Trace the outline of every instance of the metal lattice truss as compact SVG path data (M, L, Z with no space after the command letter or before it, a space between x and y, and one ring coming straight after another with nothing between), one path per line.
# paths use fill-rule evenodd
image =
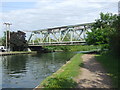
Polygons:
M44 29L40 30L32 31L30 38L28 40L29 45L36 45L51 44L65 44L80 43L85 42L86 32L90 29L90 25L93 23L86 23L88 24L83 24L75 25L67 26L52 28Z

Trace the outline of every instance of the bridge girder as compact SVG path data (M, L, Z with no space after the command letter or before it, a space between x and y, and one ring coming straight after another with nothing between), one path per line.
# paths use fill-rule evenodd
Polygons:
M28 43L31 45L38 45L42 44L41 45L46 43L47 45L48 43L51 44L55 43L62 44L60 43L64 44L61 42L66 42L64 43L69 42L71 43L76 42L85 42L86 32L89 31L87 30L91 28L91 24L93 23L86 23L88 24L83 24L75 25L65 26L52 28L44 29L40 30L32 31L30 38L28 39Z

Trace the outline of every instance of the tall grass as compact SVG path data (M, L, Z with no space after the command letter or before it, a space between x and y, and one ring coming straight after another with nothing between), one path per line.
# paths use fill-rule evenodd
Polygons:
M96 56L96 58L103 66L106 70L108 74L112 79L113 83L113 87L118 88L118 85L120 84L119 75L120 77L120 72L118 72L118 63L120 63L119 59L120 61L120 58L117 57L112 55L113 54L108 53L104 53L104 54Z

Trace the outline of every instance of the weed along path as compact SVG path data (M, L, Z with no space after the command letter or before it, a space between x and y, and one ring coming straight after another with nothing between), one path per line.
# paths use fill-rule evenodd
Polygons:
M111 85L111 81L110 79L108 75L107 77L107 74L100 64L101 63L98 63L95 59L94 54L84 54L82 57L84 65L81 67L81 74L74 80L76 80L78 84L77 88L111 88L112 84Z

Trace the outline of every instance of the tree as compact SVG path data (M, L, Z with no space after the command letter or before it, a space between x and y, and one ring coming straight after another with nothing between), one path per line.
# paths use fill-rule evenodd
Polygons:
M4 36L0 38L0 45L5 46L6 45L6 32L4 32ZM8 33L8 30L7 33ZM7 35L9 35L7 34ZM7 36L7 37L9 37ZM9 39L7 38L7 39Z
M114 31L115 32L111 33L110 37L111 35L110 39L110 43L109 41L111 51L115 54L119 56L120 56L120 50L119 52L120 48L120 15L119 17L118 15L117 20L115 20L113 24L114 30Z
M13 51L23 51L26 47L27 49L28 44L27 46L27 40L25 40L26 35L25 37L26 34L24 32L20 31L16 32L11 32L10 35L10 47L11 47Z
M2 45L2 38L0 38L0 45Z
M101 13L100 15L100 19L94 20L97 22L93 23L91 30L92 31L87 33L87 37L86 40L88 44L98 45L101 44L108 44L109 42L109 40L110 34L114 32L114 28L112 26L114 22L117 18L117 15L114 15L110 13L106 13L106 14Z

